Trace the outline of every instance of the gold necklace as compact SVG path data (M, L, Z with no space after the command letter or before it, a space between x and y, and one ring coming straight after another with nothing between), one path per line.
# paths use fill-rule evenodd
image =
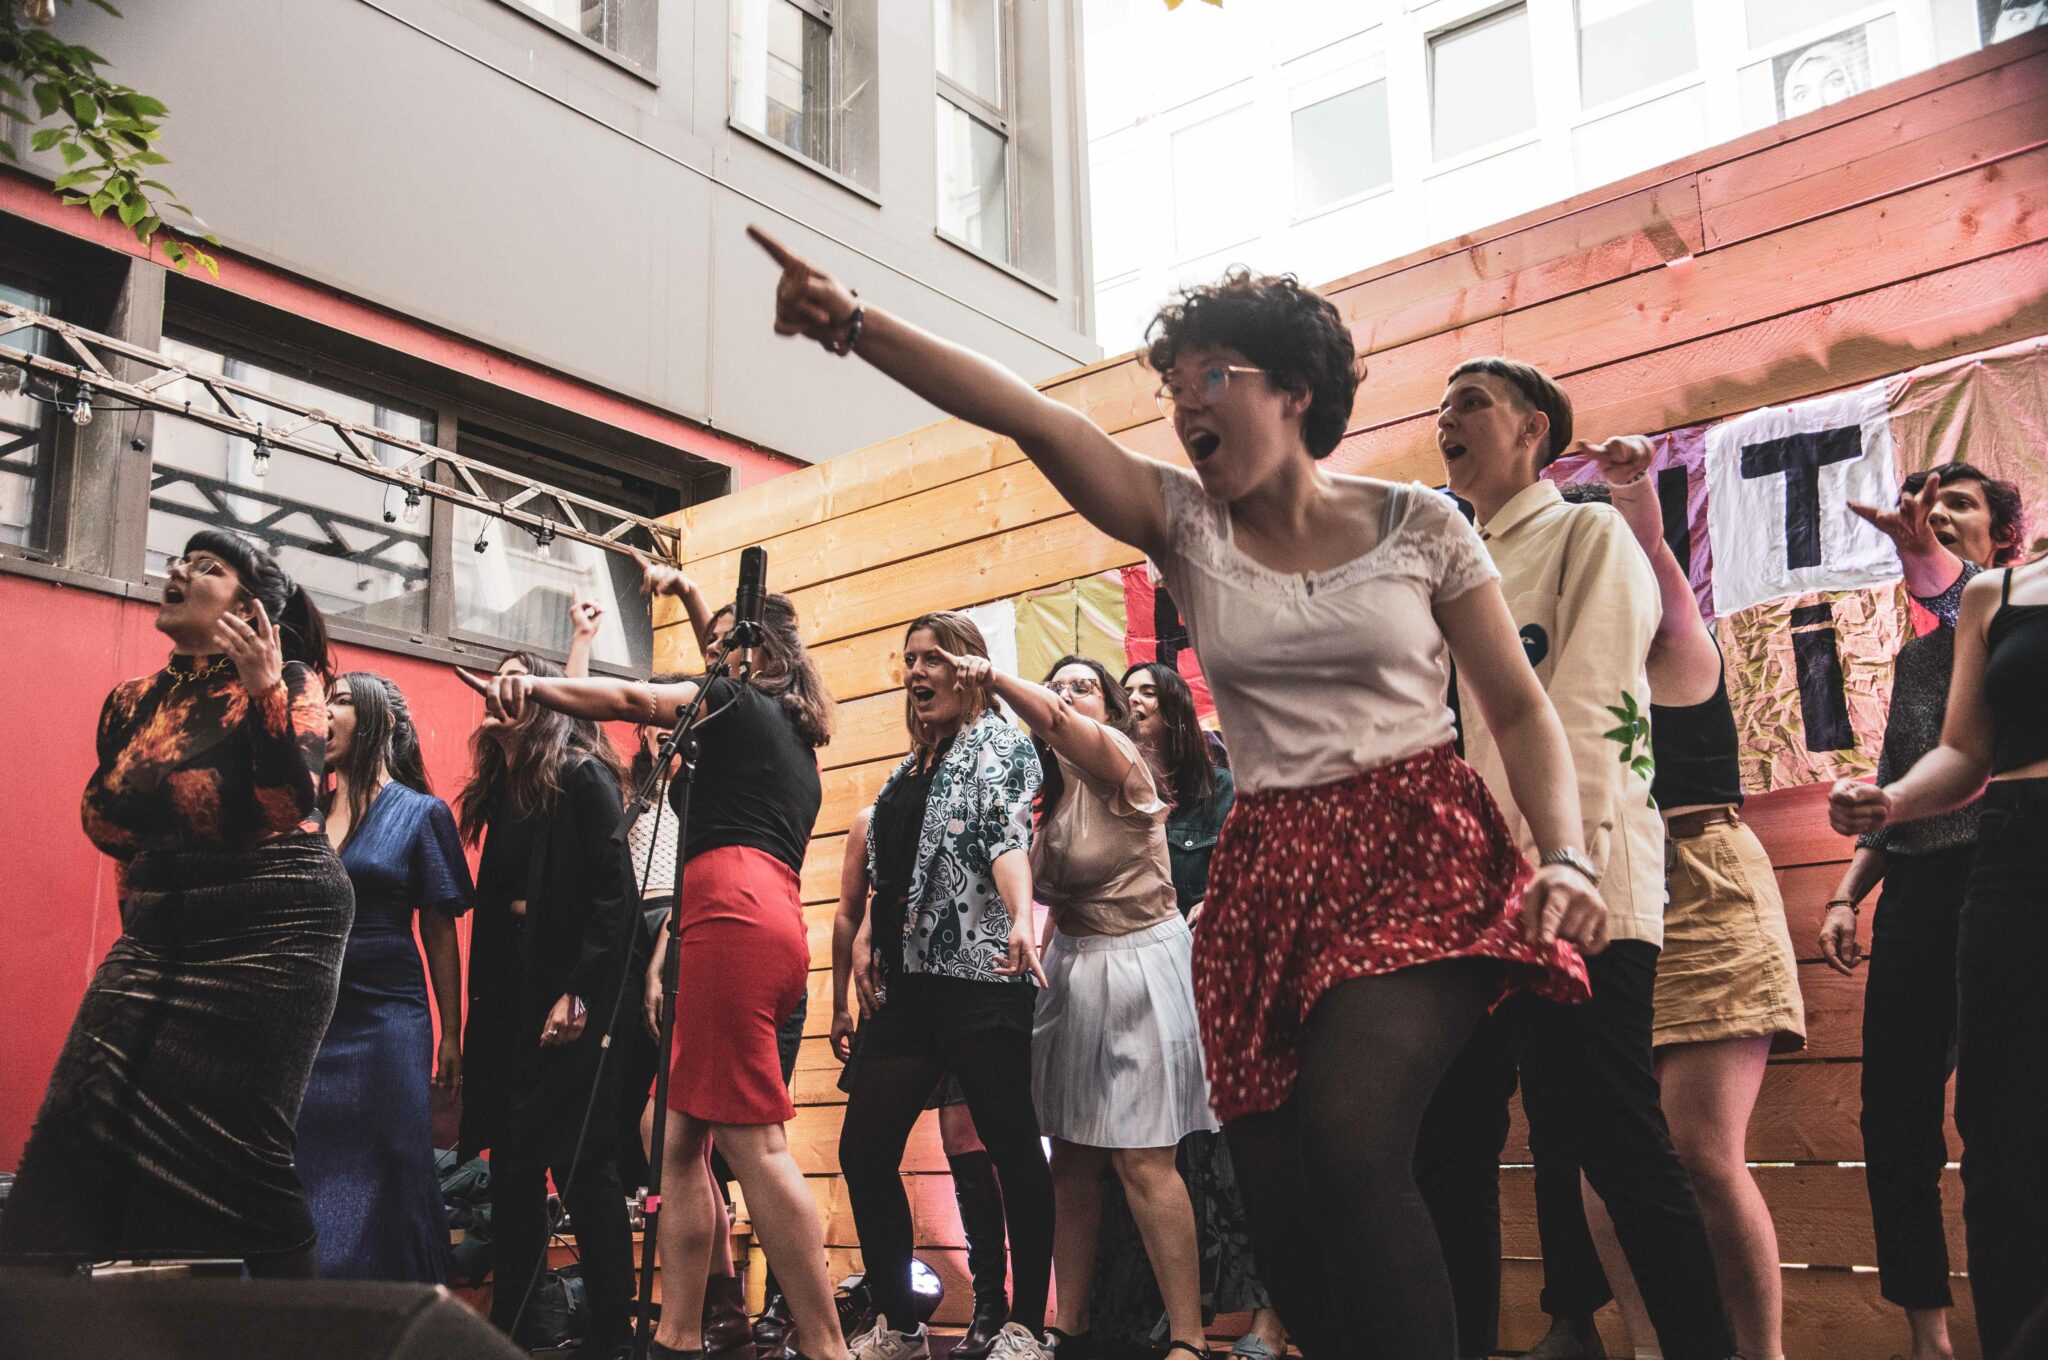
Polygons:
M217 656L210 664L189 670L180 670L174 666L167 667L173 678L173 684L197 683L208 680L225 673L231 668L232 663L226 655Z

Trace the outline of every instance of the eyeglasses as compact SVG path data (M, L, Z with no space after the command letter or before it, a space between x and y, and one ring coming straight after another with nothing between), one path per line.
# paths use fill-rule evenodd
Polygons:
M1093 695L1100 692L1100 686L1097 680L1090 678L1079 678L1067 680L1054 680L1046 687L1060 697L1072 697Z
M182 566L190 576L234 576L234 570L219 559L208 556L180 556L171 558L166 564L165 575Z
M1155 394L1155 400L1164 417L1171 420L1177 407L1210 405L1224 397L1233 374L1265 374L1266 370L1250 365L1211 365L1204 369L1189 382L1170 374L1165 376Z

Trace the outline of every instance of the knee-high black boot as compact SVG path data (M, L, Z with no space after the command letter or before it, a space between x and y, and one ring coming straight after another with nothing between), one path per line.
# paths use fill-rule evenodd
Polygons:
M967 1247L968 1263L973 1286L974 1306L970 1327L952 1354L959 1360L983 1360L1010 1315L1006 1285L1007 1249L1002 1191L990 1156L983 1150L948 1157Z

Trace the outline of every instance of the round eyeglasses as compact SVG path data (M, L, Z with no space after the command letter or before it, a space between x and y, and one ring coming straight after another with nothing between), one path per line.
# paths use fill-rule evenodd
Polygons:
M1188 375L1167 374L1155 393L1155 400L1163 416L1170 421L1177 407L1206 407L1221 399L1226 392L1233 375L1254 374L1263 375L1266 371L1255 366L1215 364Z

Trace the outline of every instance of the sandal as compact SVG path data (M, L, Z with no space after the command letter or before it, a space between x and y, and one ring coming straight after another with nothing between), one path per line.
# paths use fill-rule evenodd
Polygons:
M1169 1341L1163 1360L1167 1360L1176 1351L1184 1351L1191 1355L1207 1360L1211 1353L1204 1347L1199 1347L1194 1343L1182 1340Z

